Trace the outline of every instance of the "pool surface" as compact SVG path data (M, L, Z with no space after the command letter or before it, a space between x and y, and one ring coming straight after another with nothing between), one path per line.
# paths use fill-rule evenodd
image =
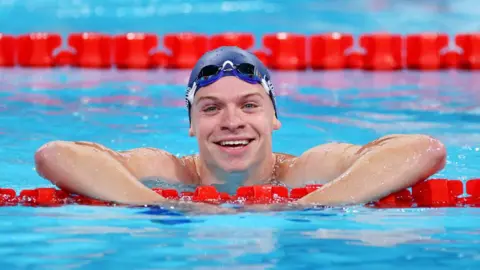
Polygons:
M480 265L480 208L371 209L360 206L355 207L280 211L244 212L233 215L202 215L167 211L157 208L102 207L70 205L50 208L0 207L0 267L5 269L306 269L323 267L331 269L405 269L408 265L414 269L478 269ZM144 147L159 147L181 156L198 152L195 139L188 137L188 119L183 100L188 70L119 71L115 70L39 69L0 69L0 186L18 190L52 186L34 172L33 154L38 147L51 140L77 140L98 142L116 150ZM426 72L401 71L397 72L332 71L328 72L276 72L272 74L278 97L279 118L284 126L274 134L274 151L298 154L317 144L336 141L364 144L381 136L393 133L422 133L435 136L445 143L448 153L446 168L434 176L465 181L480 176L480 112L479 73L458 71ZM0 31L16 34L43 30L66 34L76 31L96 30L111 33L131 31L153 31L160 34L187 30L208 33L230 30L252 32L257 35L275 31L294 31L307 34L330 30L349 31L356 34L384 30L405 33L433 30L451 34L478 29L476 1L366 1L346 1L341 5L312 1L239 1L235 2L177 1L41 1L33 2L9 0L0 2ZM13 17L26 19L13 24L8 22ZM215 23L219 19L230 19L233 23Z

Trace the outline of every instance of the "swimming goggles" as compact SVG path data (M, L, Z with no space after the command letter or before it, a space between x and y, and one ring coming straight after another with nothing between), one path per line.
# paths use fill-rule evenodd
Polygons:
M261 84L266 91L268 95L273 95L273 85L267 81L267 77L262 75L254 65L247 63L241 63L236 65L231 61L227 60L220 66L212 65L208 65L202 68L198 74L190 90L188 88L187 99L192 105L195 94L200 88L209 85L215 82L221 78L228 75L232 75L248 83L253 84Z

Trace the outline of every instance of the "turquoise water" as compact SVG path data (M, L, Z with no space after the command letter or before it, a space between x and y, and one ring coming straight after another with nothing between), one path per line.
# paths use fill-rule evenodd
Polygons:
M7 269L81 269L115 268L122 269L296 269L326 267L333 269L403 269L407 266L417 269L477 269L480 265L480 230L480 212L479 208L397 209L379 210L357 207L292 211L245 212L233 215L200 215L165 211L157 208L89 207L73 205L53 208L0 207L0 267ZM195 140L187 136L188 121L183 99L188 71L110 71L62 69L1 69L0 77L0 186L21 189L50 186L34 172L33 152L49 140L86 140L95 141L117 150L146 146L162 148L179 155L198 152ZM394 133L427 133L445 142L448 153L446 168L434 176L465 180L480 176L479 163L480 138L479 92L480 75L474 72L381 72L373 73L357 71L309 72L273 72L283 128L274 134L274 150L298 154L320 143L339 141L363 144L384 135ZM139 30L161 33L187 30L211 33L228 30L243 30L257 34L284 30L311 33L316 31L347 30L357 34L385 29L402 33L435 30L453 33L478 29L473 1L346 1L342 5L315 1L287 2L283 1L191 2L169 1L11 1L0 1L0 19L1 31L17 34L32 31L45 30L66 33L84 30L104 31L109 33ZM215 23L220 19L236 23ZM12 18L25 18L10 24Z
M297 1L283 0L242 0L238 1L204 0L199 1L191 0L184 1L176 0L39 0L34 1L12 0L0 0L0 19L1 31L14 34L35 31L53 31L65 34L75 31L100 31L110 33L121 33L127 31L152 32L161 34L170 32L191 31L211 34L224 31L245 31L260 34L276 31L290 31L302 33L315 33L325 31L344 31L356 34L378 31L388 31L400 33L415 33L421 31L440 31L452 34L468 31L478 31L478 16L480 12L476 0L439 1L421 0L359 0L323 1L301 0ZM18 19L12 23L12 18Z

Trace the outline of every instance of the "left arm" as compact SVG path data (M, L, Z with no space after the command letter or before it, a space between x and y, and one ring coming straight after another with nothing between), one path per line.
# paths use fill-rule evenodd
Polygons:
M318 190L307 195L297 202L301 204L341 205L366 203L377 200L397 191L407 188L437 172L445 166L446 152L442 143L431 137L424 135L390 135L372 142L362 147L353 145L338 144L339 147L329 147L328 153L324 151L325 146L319 146L320 150L315 148L300 157L294 171L301 172L309 178L303 180L312 180L318 173L318 178L331 177L332 179ZM324 162L329 153L329 159L326 163L333 167L318 166ZM317 170L322 167L326 170Z

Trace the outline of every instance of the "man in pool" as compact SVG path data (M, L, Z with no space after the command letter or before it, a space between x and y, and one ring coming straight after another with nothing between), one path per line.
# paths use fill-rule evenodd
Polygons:
M396 191L409 187L442 169L445 164L446 152L442 142L425 135L392 135L380 138L363 146L344 143L329 143L313 147L298 157L286 154L272 152L272 133L282 126L277 114L273 89L268 70L253 54L235 47L224 47L205 53L192 70L187 89L186 100L190 122L189 136L195 136L199 147L198 155L178 157L160 149L140 148L121 153L92 142L77 142L55 141L42 146L35 154L37 172L60 188L102 200L128 204L160 204L169 202L142 183L145 179L157 178L169 183L179 183L191 185L231 185L279 184L291 187L299 187L311 182L324 183L323 187L299 200L299 205L318 204L327 206L361 204L376 200Z

